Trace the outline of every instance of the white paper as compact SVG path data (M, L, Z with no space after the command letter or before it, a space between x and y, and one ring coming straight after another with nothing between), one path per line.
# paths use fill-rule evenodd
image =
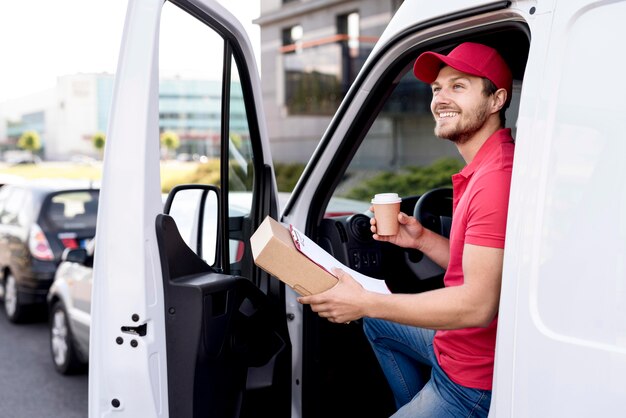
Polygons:
M338 268L349 274L367 290L378 293L387 294L391 293L384 280L377 279L365 275L346 266L338 261L316 243L310 239L290 224L290 230L294 244L299 251L312 261L323 268L331 274L333 274L333 268Z

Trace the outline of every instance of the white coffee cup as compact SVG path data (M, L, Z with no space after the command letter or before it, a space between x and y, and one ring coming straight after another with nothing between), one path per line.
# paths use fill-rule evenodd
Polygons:
M397 234L399 229L398 216L400 209L401 199L397 193L381 193L375 195L371 202L373 205L376 222L376 233L382 236L393 235Z

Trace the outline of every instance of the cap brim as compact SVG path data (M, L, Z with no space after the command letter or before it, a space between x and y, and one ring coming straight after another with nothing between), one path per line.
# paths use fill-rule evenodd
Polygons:
M415 76L420 80L426 83L430 84L435 81L441 68L446 65L464 73L477 76L483 76L480 71L459 60L440 54L433 52L424 52L415 60L413 71Z

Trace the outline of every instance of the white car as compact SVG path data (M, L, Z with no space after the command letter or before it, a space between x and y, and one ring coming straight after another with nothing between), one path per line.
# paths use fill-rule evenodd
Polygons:
M390 179L412 165L457 153L453 146L432 136L431 87L417 82L411 71L414 60L423 51L447 52L462 41L483 42L498 49L513 69L513 101L506 118L516 140L499 312L491 417L564 417L619 416L626 408L626 300L625 143L622 116L626 111L626 84L620 82L625 64L626 2L582 0L446 1L404 0L366 60L323 135L283 211L279 212L277 189L261 91L264 87L279 112L286 92L261 85L251 45L241 24L215 0L130 0L120 52L104 165L94 269L89 370L89 417L234 417L267 416L278 418L389 416L395 409L387 384L357 321L347 325L332 324L297 302L297 293L254 265L248 239L268 215L300 230L349 267L387 282L392 291L426 291L437 284L438 271L430 271L426 257L368 240L368 219L358 216L338 222L324 217L328 202L374 169L389 172L380 188L404 186ZM206 58L206 74L218 70L222 95L206 104L221 111L212 150L221 158L219 191L205 190L220 208L215 219L194 218L199 235L210 225L216 233L190 247L179 234L175 219L162 214L159 187L159 74L190 57ZM228 217L229 195L241 191L249 191L253 196L245 216ZM168 60L164 54L169 34L197 28ZM336 74L312 73L302 61L302 82L332 83ZM442 231L450 213L418 209L416 215L434 219L433 227ZM339 47L325 46L316 69L337 63ZM403 191L403 211L432 207L446 209L447 204L418 205ZM325 2L301 1L288 5L303 13ZM243 242L242 252L231 262L230 240ZM264 65L275 68L297 55L299 50ZM281 126L283 135L298 135L298 125ZM279 84L292 82L291 73L281 72ZM214 263L206 262L205 248L213 249ZM358 8L359 2L345 2L346 12ZM281 34L275 34L275 48L281 48ZM284 15L264 16L281 22ZM239 149L233 156L230 142Z
M49 330L50 351L55 368L60 373L69 375L86 371L89 352L89 335L94 246L95 241L91 240L86 248L66 250L62 256L62 261L57 269L54 280L47 296L49 312L48 318Z

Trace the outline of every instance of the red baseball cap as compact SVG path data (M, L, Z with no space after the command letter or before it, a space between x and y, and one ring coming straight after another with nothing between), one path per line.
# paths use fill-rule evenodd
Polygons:
M512 83L512 74L510 69L505 61L495 49L482 44L468 42L464 42L456 47L446 55L433 52L423 52L416 60L414 66L414 73L417 78L429 84L435 81L442 66L447 65L457 70L467 74L486 78L493 82L497 88L503 88L507 90L507 101L511 99Z

